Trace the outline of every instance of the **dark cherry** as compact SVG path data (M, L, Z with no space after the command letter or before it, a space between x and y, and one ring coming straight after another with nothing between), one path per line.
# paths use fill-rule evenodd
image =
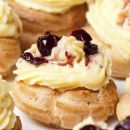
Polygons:
M86 55L92 55L97 53L98 51L98 46L94 44L91 44L92 39L90 35L85 31L82 29L78 30L73 31L71 35L75 37L76 37L77 40L83 41L85 45L84 50Z
M33 55L29 52L24 52L26 53L21 54L21 57L28 62L30 62L31 63L34 59Z
M84 50L86 55L92 55L98 53L98 46L95 44L90 44L86 46L85 46Z
M81 130L102 130L102 129L97 127L93 125L87 125L82 128L79 129Z
M130 116L125 119L130 120Z
M120 124L118 124L115 129L116 130L125 130L125 128Z
M47 63L48 62L47 59L46 59L42 57L34 57L30 52L26 52L22 54L21 53L21 57L28 62L35 65L39 65L43 63Z
M130 117L127 118L123 121L118 124L115 128L115 130L130 130Z
M48 60L42 57L35 57L33 63L33 64L38 65L42 64L43 63L48 63Z
M51 54L51 51L53 47L57 46L57 43L60 39L61 38L55 35L53 35L48 32L44 35L46 36L42 36L38 38L37 43L38 50L39 50L42 56L47 56Z
M90 44L90 42L92 39L90 35L85 31L82 29L77 30L73 31L71 35L73 36L78 40L82 41L86 44Z

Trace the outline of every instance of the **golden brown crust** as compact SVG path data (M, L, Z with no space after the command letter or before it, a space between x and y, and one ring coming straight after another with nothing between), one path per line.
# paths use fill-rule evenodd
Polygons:
M22 126L21 121L19 117L18 116L15 124L15 127L11 130L22 130Z
M54 14L48 13L41 11L34 10L29 8L27 8L15 2L13 1L15 0L9 0L10 5L12 6L15 12L19 15L22 20L23 24L24 35L22 37L22 43L25 44L29 44L29 45L35 42L36 42L36 40L37 36L35 37L32 36L38 35L42 35L46 32L48 31L53 33L56 34L60 35L65 34L70 34L70 32L74 29L78 28L82 26L86 23L85 13L86 13L87 8L86 4L79 5L72 8L68 11L66 13L60 14ZM28 41L28 37L29 35L29 39ZM27 37L26 35L27 33ZM27 43L26 41L27 39Z
M95 92L82 88L69 91L68 91L61 93L55 90L50 89L46 87L35 86L30 86L26 84L17 82L14 84L14 88L12 92L12 95L15 101L17 106L24 112L31 116L33 118L47 125L55 127L59 127L67 129L72 129L74 125L75 125L80 122L85 118L91 115L95 120L105 120L110 116L112 116L115 112L116 105L118 101L117 90L116 92L116 87L113 81L110 81L110 83L99 91Z
M94 43L97 44L102 48L104 48L108 50L112 56L113 63L112 68L112 76L116 78L123 79L129 76L130 72L130 62L126 60L111 49L111 46L107 46L109 45L103 42L105 41L102 41L91 26L87 24L84 28L89 34L90 32L90 34L93 38Z
M0 74L5 77L6 76L10 73L11 69L15 64L17 60L20 55L20 45L19 40L8 38L0 38Z

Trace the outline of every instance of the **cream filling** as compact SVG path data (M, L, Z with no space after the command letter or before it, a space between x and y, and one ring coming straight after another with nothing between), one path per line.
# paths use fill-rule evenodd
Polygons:
M97 122L96 122L91 118L93 117L90 117L84 120L80 123L76 125L73 129L74 130L79 130L85 126L88 125L92 125L96 126L105 130L108 130L108 127L106 123L101 121ZM109 128L109 130L110 130L110 129Z
M64 36L58 43L58 46L52 49L51 55L47 58L53 60L53 64L49 62L50 63L45 63L38 66L31 64L20 58L16 64L17 68L14 72L17 76L16 77L16 81L19 82L23 82L30 85L34 85L47 86L53 89L64 90L68 90L79 87L84 87L91 90L97 90L99 89L109 82L109 80L111 73L111 58L109 54L99 49L98 53L89 57L89 61L87 65L86 64L86 57L83 49L84 45L81 41L77 41L74 37L68 37ZM67 64L63 66L59 65L59 63L66 63L67 59L65 55L65 52L67 52L74 57L74 59L72 63L72 66ZM31 52L35 56L37 51L37 46L33 45L31 49L27 50L27 52Z
M16 38L20 36L21 28L22 30L22 24L19 18L12 10L6 2L2 0L0 0L0 37L12 37Z
M117 22L118 15L124 4L123 5L123 1L117 0L97 0L95 4L90 7L90 11L87 14L87 18L89 22L96 32L100 37L106 44L111 45L112 48L114 52L115 52L129 61L130 59L130 27L126 24L125 24L122 26L118 25Z
M76 5L78 5L82 4L86 2L86 0L15 0L16 2L26 7L31 8L37 10L44 11L50 13L63 13L70 9L72 7Z

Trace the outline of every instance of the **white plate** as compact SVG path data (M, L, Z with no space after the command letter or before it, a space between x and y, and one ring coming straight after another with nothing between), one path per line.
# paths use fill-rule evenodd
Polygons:
M16 108L15 111L16 115L19 115L22 121L23 129L24 130L57 130L55 129L49 128L34 120L30 118L26 115ZM115 80L116 85L117 85L119 96L125 92L124 85L125 87L125 81L121 80ZM108 121L108 123L112 128L114 126L117 121L116 116L112 118L111 117Z

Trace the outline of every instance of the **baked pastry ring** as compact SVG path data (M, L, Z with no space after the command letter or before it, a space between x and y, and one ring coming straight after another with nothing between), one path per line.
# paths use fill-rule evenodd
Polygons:
M127 11L129 4L124 1L120 1L114 0L115 1L103 0L97 0L95 4L91 6L87 14L87 18L90 25L87 25L86 29L89 30L90 33L97 42L102 48L108 49L111 55L112 55L113 63L112 72L112 76L116 78L127 78L130 72L130 53L129 49L130 47L129 40L130 42L129 35L129 27L128 20ZM96 19L96 23L95 21Z
M50 126L59 128L72 129L77 123L82 121L84 119L89 116L91 116L96 120L106 120L107 118L115 113L115 110L118 99L116 87L113 81L111 80L110 79L110 83L106 86L102 88L98 91L96 92L88 90L83 88L71 90L63 93L61 93L55 90L53 90L49 88L41 86L30 86L26 84L21 82L22 83L15 82L13 92L12 90L12 95L14 99L16 104L21 110L29 115L33 118L45 124Z
M32 43L36 42L36 39L43 34L48 31L55 34L61 35L66 34L70 34L71 31L84 25L85 25L86 22L85 15L87 8L86 4L83 4L72 7L71 9L64 13L60 14L53 14L39 11L25 7L17 3L13 0L9 0L10 5L12 6L15 12L19 15L22 20L23 24L23 28L24 32L22 36L22 42L23 48L29 48L32 44Z

